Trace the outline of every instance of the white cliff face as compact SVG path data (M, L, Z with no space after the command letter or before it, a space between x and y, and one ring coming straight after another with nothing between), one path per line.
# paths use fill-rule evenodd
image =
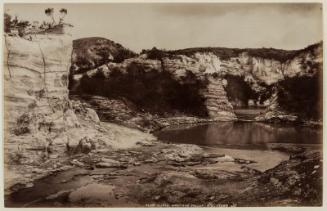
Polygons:
M304 65L307 63L322 63L322 47L320 46L312 51L304 51L293 58L284 62L279 61L275 59L270 59L250 56L247 52L240 53L237 57L232 57L228 59L222 59L211 52L203 53L196 53L189 57L182 55L177 55L175 59L164 58L164 62L167 69L178 74L183 75L187 69L195 74L211 74L215 73L221 76L228 74L230 75L245 76L246 80L254 82L262 82L268 85L273 84L288 77L292 77L299 75L310 74L311 65Z
M86 107L82 103L68 99L68 76L71 62L72 40L70 36L63 34L58 35L48 34L46 35L33 35L31 40L5 35L4 62L4 86L5 126L4 137L5 185L6 192L13 185L19 183L23 184L38 177L45 176L46 170L39 174L40 168L55 170L61 166L50 166L44 162L53 159L65 157L65 152L79 152L84 149L91 150L95 147L103 147L122 148L137 147L136 143L155 139L152 135L112 125L102 125L95 111ZM134 138L129 140L119 134Z
M92 139L102 133L96 131L95 127L99 124L99 120L96 114L92 109L84 108L82 104L78 102L70 101L68 97L68 76L71 63L72 43L72 38L68 35L62 34L58 35L49 34L45 35L35 35L29 40L17 37L5 36L6 47L4 54L4 72L5 120L7 140L9 142L15 139L14 143L30 144L34 139L45 144L54 143L65 143L78 142L85 137ZM107 140L110 141L110 130L107 135Z
M54 145L58 142L63 143L67 142L67 135L66 131L72 128L81 127L74 112L69 109L68 92L68 76L70 64L70 54L72 50L71 39L69 36L61 35L33 35L32 40L27 40L19 37L9 36L5 35L4 62L4 79L5 135L4 146L6 170L5 179L5 184L7 188L16 183L23 182L31 173L33 164L38 163L39 166L45 154L52 144ZM15 168L12 164L16 163L23 164L28 164L32 168ZM31 149L36 149L36 151L30 150Z
M6 36L5 43L4 68L5 106L7 118L9 125L15 122L19 116L31 110L35 110L37 113L47 115L56 114L58 109L57 106L68 100L68 76L70 65L70 54L72 50L71 39L69 36L43 35L34 35L31 41L17 37Z
M184 75L186 69L196 74L212 74L216 73L220 76L227 75L225 74L240 76L244 76L248 78L248 80L254 80L266 83L268 85L275 83L280 80L284 79L284 72L289 73L297 73L302 71L300 68L296 59L291 61L289 66L283 64L279 61L271 59L266 59L254 57L249 56L247 53L243 53L236 57L231 58L227 60L222 60L217 56L212 53L196 53L191 57L187 57L182 55L177 57L179 59L170 59L166 58L164 59L167 69L179 75Z
M284 72L285 76L292 77L296 76L297 75L301 76L306 75L313 75L318 71L320 71L319 68L322 68L323 58L322 50L322 45L319 45L318 47L310 51L303 52L298 55L298 56L291 60L286 62L284 68Z

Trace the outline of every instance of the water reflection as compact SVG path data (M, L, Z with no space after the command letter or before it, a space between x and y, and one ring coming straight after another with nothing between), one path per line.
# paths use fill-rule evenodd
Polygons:
M213 123L204 125L200 125L192 127L173 129L175 128L169 128L165 130L161 131L156 134L160 140L181 143L189 143L201 145L215 145L219 144L226 145L258 145L268 143L293 143L312 144L321 143L322 131L321 129L307 127L288 125L276 125L254 122L220 122L218 123Z

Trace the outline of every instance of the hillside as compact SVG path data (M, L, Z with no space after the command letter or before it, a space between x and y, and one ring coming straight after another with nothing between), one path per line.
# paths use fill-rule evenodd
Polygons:
M88 38L84 38L78 39L73 41L72 64L71 71L75 73L80 73L92 69L109 62L122 62L124 59L129 58L136 56L134 52L125 48L121 45L110 40L104 38L98 37L92 37Z

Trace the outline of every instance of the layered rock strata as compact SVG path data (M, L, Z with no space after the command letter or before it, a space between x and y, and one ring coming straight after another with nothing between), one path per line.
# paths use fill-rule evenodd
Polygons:
M231 104L228 100L223 84L223 80L221 79L209 78L209 80L206 91L205 90L203 94L206 100L205 104L208 112L209 117L215 120L236 120L236 117L233 110L233 106Z
M63 109L61 107L67 102L68 96L68 92L67 88L70 63L70 53L72 49L71 40L68 36L58 36L34 35L31 41L17 37L6 36L5 41L6 44L4 56L5 62L4 74L5 90L4 95L5 99L6 119L10 128L22 114L32 110L39 114L52 118L52 116L62 116Z

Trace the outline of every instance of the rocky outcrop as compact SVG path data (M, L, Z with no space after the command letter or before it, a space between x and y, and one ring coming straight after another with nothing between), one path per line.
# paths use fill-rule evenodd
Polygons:
M83 93L106 96L112 99L119 99L119 97L123 97L135 104L138 109L155 114L163 115L165 113L173 115L177 112L183 114L207 117L208 115L211 119L230 120L236 119L231 105L228 101L225 89L220 78L216 79L212 77L210 79L195 66L168 60L161 61L157 60L151 60L141 57L140 58L128 59L119 64L109 63L82 75L77 74L73 77L71 93L75 95L80 95ZM96 88L102 84L102 88Z
M260 121L277 122L295 122L298 120L298 116L287 113L289 112L283 111L283 108L279 105L278 100L278 94L276 90L275 89L272 95L269 100L270 102L265 112L261 114L256 117L255 118L256 121Z
M70 54L72 50L71 39L68 35L33 35L30 40L5 34L4 71L4 91L5 115L5 140L4 144L5 162L7 166L7 172L15 172L15 164L30 165L43 162L44 158L54 151L61 150L55 146L67 142L67 131L81 126L75 114L72 110L72 106L68 100L68 76L70 65ZM14 183L18 182L14 176L9 177L5 174L6 182L6 186L10 186Z
M321 63L322 59L322 42L314 44L300 50L287 51L278 49L267 48L253 49L242 49L220 48L194 48L171 51L167 51L168 55L177 56L185 56L193 58L203 65L210 67L209 70L224 74L230 74L239 75L243 74L248 76L252 75L254 79L258 79L268 84L274 83L286 76L291 77L297 75L313 74L317 70L317 66L313 67L317 64Z
M53 119L52 115L58 118L62 115L64 105L67 101L68 97L68 92L67 88L68 82L68 76L70 64L70 53L72 49L71 40L68 36L59 36L34 35L31 41L17 37L6 36L5 39L6 46L4 55L5 61L5 69L4 74L5 84L4 86L5 90L4 94L5 98L6 119L10 126L23 114L29 111L36 111L35 115L43 115Z
M163 105L169 100L177 102L169 108L162 107L168 113L174 114L173 110L185 113L181 107L194 107L188 111L188 115L200 115L194 111L199 110L202 115L216 120L234 120L235 116L232 105L237 106L269 106L266 116L262 114L261 120L267 119L269 115L276 116L269 111L281 114L282 111L286 115L297 115L285 108L290 101L279 102L285 89L277 91L272 90L287 80L294 78L312 78L322 73L322 42L294 52L275 49L242 49L210 48L188 49L173 51L163 51L156 49L145 51L136 58L127 59L120 63L109 62L95 69L90 70L83 74L74 74L71 78L71 93L86 92L90 94L102 95L110 98L117 99L114 95L110 93L109 86L114 93L114 88L110 85L116 80L126 81L121 89L126 93L132 89L136 89L140 87L122 78L135 77L130 80L140 80L140 78L154 78L153 75L168 76L165 81L171 80L180 85L191 85L193 89L188 88L181 92L179 86L175 87L176 92L167 92L172 97L158 102L157 96L163 95L162 90L167 91L172 84L167 87L155 85L164 83L156 80L142 81L143 84L138 91L145 92L142 88L148 86L155 90L161 90L150 93L154 97L151 102ZM141 108L146 110L149 102L135 103L137 100L127 95L123 96L130 100ZM276 98L280 105L271 110L274 103L271 98L273 93L277 93ZM85 87L98 86L98 82L104 85L100 88L84 89ZM179 104L178 98L184 98L188 105ZM304 107L304 100L297 103ZM312 93L317 93L320 91L313 88ZM116 73L120 73L118 79ZM224 86L218 85L224 82ZM150 107L156 107L152 103ZM92 80L92 83L86 82ZM140 95L135 93L132 95Z
M216 120L231 120L235 119L236 121L236 117L233 111L233 107L229 101L228 100L226 92L223 85L223 80L221 79L209 78L207 88L203 95L205 95L204 96L206 100L205 104L208 112L209 117Z
M96 112L99 119L104 122L111 122L126 126L132 128L136 128L145 131L151 130L152 131L157 129L161 127L156 121L154 116L149 113L136 109L132 103L125 99L111 99L106 97L91 95L80 95L76 96L71 94L70 99L80 100L88 108L93 108Z
M82 75L74 75L75 81L72 81L72 87L76 89L71 89L71 94L79 95L84 94L105 96L114 99L126 99L134 104L137 109L149 112L154 115L157 114L162 116L180 114L206 116L206 109L204 103L205 99L201 92L206 86L206 81L204 77L199 77L188 70L183 76L179 72L173 73L166 71L160 61L138 58L125 60L123 63L117 64L111 63L90 71Z
M22 38L5 34L4 73L5 132L5 138L4 145L6 174L5 179L6 189L17 183L24 183L60 168L57 164L52 165L48 164L64 158L66 153L88 153L100 148L122 148L135 147L137 142L156 140L149 134L132 131L132 140L120 136L122 128L117 128L113 125L106 125L101 123L95 111L76 100L69 100L68 91L68 75L71 64L72 40L69 35L61 34L32 34L29 39ZM125 129L124 134L130 134L130 130ZM37 172L42 165L42 174Z
M291 78L299 78L306 77L311 78L322 73L322 43L317 43L301 50L295 51L287 51L272 49L224 49L218 48L196 49L189 49L173 51L168 51L165 57L164 61L169 60L168 64L174 63L179 64L183 64L184 68L179 67L182 65L176 65L175 70L188 69L197 72L202 72L207 75L214 75L228 80L231 76L238 77L248 84L252 90L249 94L245 93L248 87L235 86L226 91L230 92L233 89L242 95L248 95L246 101L252 100L256 106L260 104L264 105L264 101L270 98L271 94L271 87L278 85L284 81ZM229 99L231 103L237 105L237 99ZM230 51L234 51L229 55L224 55ZM232 102L236 100L236 103ZM318 92L319 90L314 90ZM247 104L242 106L247 106Z

